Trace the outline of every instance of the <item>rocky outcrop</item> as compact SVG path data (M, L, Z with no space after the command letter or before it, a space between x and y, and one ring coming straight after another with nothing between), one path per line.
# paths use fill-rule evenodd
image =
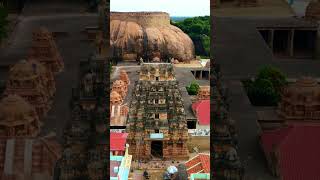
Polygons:
M132 12L128 13L122 12L112 12L110 17L111 21L110 28L110 37L113 56L125 60L137 60L141 58L151 60L157 57L163 59L175 58L181 61L188 61L194 58L194 45L189 36L180 29L170 24L170 19L169 14L161 12Z

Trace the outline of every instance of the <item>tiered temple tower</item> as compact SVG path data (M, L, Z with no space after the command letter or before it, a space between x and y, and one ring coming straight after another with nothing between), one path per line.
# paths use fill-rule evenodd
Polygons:
M28 56L28 60L36 60L43 64L47 69L56 74L57 73L61 72L64 68L64 63L53 37L52 33L47 30L46 28L42 27L41 28L33 32L33 36L32 40L33 40L31 49L30 50Z
M213 126L211 134L212 141L211 148L213 152L214 161L213 174L215 178L220 179L227 179L231 177L231 179L241 179L243 176L243 168L241 164L240 160L237 154L237 143L235 125L234 121L230 119L228 111L229 109L227 90L222 86L221 81L221 76L220 67L214 63L212 67L211 88L212 93L211 106L212 108Z
M292 84L285 87L281 94L281 101L278 107L278 115L286 121L292 122L296 121L297 122L301 122L312 121L319 122L320 118L320 86L317 81L317 80L310 77L302 77Z
M100 29L97 35L96 46L96 50L93 55L86 61L80 62L80 81L78 87L73 88L72 111L71 132L68 127L66 131L66 136L67 142L64 154L58 169L64 170L60 174L60 179L64 180L80 178L81 179L95 179L100 180L107 179L107 156L109 152L107 147L109 146L106 134L107 129L106 126L108 117L107 116L108 107L106 99L109 94L109 73L108 71L109 67L107 53L109 42L107 44L108 28L109 23L107 19L109 6L105 0L102 0L99 8L100 16L99 27Z
M19 96L15 95L10 95L0 100L0 137L34 137L38 135L40 131L40 122L37 114L33 106L32 106Z
M161 63L151 63L149 64L142 64L140 74L140 79L135 84L133 95L129 111L129 118L127 124L127 131L129 134L127 140L130 145L129 148L129 152L133 155L134 159L151 159L155 157L159 158L170 159L188 158L188 148L187 150L188 133L187 124L182 97L178 87L178 83L174 77L173 67L171 64Z
M197 95L197 100L209 100L210 98L210 86L200 86L200 88Z
M40 64L34 61L30 62L22 60L10 68L6 89L3 95L16 94L22 97L27 101L33 106L34 106L40 118L44 117L49 110L51 106L53 93L52 89L47 87L52 85L50 79L53 77L48 77L48 74L45 68Z

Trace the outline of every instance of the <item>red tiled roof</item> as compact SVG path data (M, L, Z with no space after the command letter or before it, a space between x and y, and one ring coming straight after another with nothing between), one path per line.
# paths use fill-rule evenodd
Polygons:
M185 163L186 169L187 167L187 172L189 175L193 173L197 173L201 171L203 171L200 173L210 173L210 155L206 154L198 154L197 156L191 159Z
M205 154L199 154L199 156L201 163L203 167L204 173L210 173L210 156Z
M320 168L319 164L320 160L320 145L319 141L320 137L320 126L311 126L307 125L303 126L302 125L298 126L293 126L276 130L270 131L266 131L262 134L261 138L261 142L264 149L266 153L273 151L278 151L278 156L281 179L284 180L320 180Z
M126 140L128 135L128 133L110 133L110 150L113 151L121 150L124 151L125 149Z
M198 119L200 125L210 125L210 100L203 100L196 102L192 104L192 108L196 113L196 115Z

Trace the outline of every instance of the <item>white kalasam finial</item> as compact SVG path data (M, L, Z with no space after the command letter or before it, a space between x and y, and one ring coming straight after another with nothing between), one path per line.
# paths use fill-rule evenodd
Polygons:
M126 144L125 156L129 155L128 154L129 144Z

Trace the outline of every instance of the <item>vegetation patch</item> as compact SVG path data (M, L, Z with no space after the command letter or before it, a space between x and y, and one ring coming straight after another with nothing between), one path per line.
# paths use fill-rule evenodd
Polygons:
M210 17L208 16L199 16L201 17L197 17L187 18L181 21L175 22L177 21L171 21L171 24L178 27L187 34L188 34L193 41L195 46L195 51L196 55L207 57L211 56L210 55Z
M186 88L186 89L189 95L197 95L200 88L200 85L195 81L191 82L188 87L187 85Z
M288 84L286 76L278 69L274 67L270 66L266 66L262 68L261 68L258 73L255 79L254 80L250 79L246 79L242 81L243 85L245 89L249 99L252 105L257 106L276 106L278 103L280 99L280 94L281 90L284 86Z

